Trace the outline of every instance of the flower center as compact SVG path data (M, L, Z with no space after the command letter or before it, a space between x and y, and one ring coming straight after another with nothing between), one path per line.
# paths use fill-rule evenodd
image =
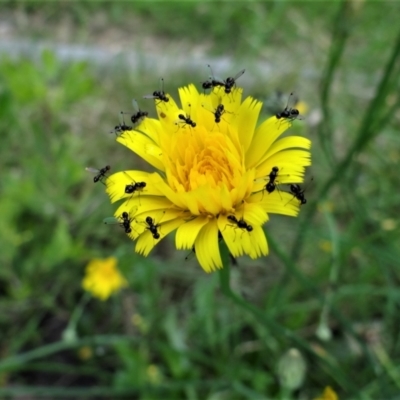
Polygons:
M190 192L202 187L207 187L211 189L226 187L229 191L236 187L244 172L243 157L241 153L241 149L235 146L229 135L223 134L217 131L210 132L204 126L198 126L195 128L187 127L183 128L175 135L176 139L176 143L168 157L171 177L170 182L176 191L181 191Z

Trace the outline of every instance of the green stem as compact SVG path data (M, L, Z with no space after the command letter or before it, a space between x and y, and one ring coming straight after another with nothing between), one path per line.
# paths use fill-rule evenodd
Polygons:
M91 297L91 295L89 292L85 292L78 303L75 307L72 313L68 324L64 330L62 336L64 341L72 342L77 339L77 324L83 312L85 306L88 301Z
M0 361L0 371L15 369L24 364L36 359L40 359L65 350L77 348L84 346L109 345L114 345L124 341L129 342L136 341L139 339L118 335L97 335L87 338L77 339L71 342L65 341L64 340L44 346L38 348L19 355L12 356Z
M267 329L275 333L278 337L288 339L294 343L309 354L320 363L322 368L327 370L334 379L336 379L337 383L347 390L356 392L357 388L353 386L352 382L348 380L339 368L331 363L329 359L323 357L314 351L307 341L303 339L293 331L279 324L265 312L248 302L240 296L232 291L230 284L230 274L229 251L225 243L223 241L220 245L221 256L223 263L223 268L219 271L220 287L223 294L237 305L251 314L255 317L257 321L264 325Z
M331 44L328 60L321 84L321 105L324 123L320 124L318 137L321 143L321 146L328 160L331 164L332 167L335 162L335 155L332 150L332 139L333 133L331 117L329 104L330 100L331 87L335 73L344 52L346 41L349 36L349 29L351 25L348 18L350 6L347 1L343 1L339 11L336 16L333 31L332 46Z
M395 385L400 389L400 376L399 369L393 363L389 356L384 347L381 343L379 343L379 342L375 344L373 348L376 356L379 361L385 370L387 374L392 380Z
M398 95L397 99L388 110L387 110L385 115L380 118L382 119L375 121L375 122L372 129L375 130L383 130L383 129L391 120L393 116L399 108L400 106L400 96Z
M321 313L318 330L320 339L324 340L330 339L331 333L328 322L330 310L333 303L334 291L335 291L339 276L340 262L339 263L340 250L339 248L340 244L339 237L335 221L329 209L322 210L323 211L330 234L332 247L331 256L331 265L329 279L330 287L327 292ZM328 336L320 336L325 334Z
M382 113L382 110L385 106L385 98L392 86L390 83L392 76L396 76L398 72L395 68L398 59L400 55L400 30L393 49L386 66L382 78L378 86L374 97L370 103L365 113L359 129L356 138L344 157L330 177L321 188L316 196L316 200L310 201L307 205L307 211L299 226L297 236L292 249L291 256L292 259L298 259L300 255L303 243L305 239L309 229L312 225L310 221L314 216L317 210L318 203L324 200L328 195L333 186L341 180L344 175L346 170L353 160L355 155L365 148L368 143L381 131L375 129L374 119Z
M313 282L302 273L295 265L292 261L282 250L277 243L270 236L269 243L271 248L274 252L284 264L289 274L293 277L316 298L323 303L325 298L323 296ZM330 309L334 317L345 327L345 331L349 333L357 342L363 351L365 356L372 365L374 363L374 359L372 356L363 339L359 337L354 330L354 324L347 319L332 303Z
M0 388L0 396L8 396L30 398L40 399L49 398L86 398L110 398L115 399L126 398L130 399L139 397L142 398L177 398L175 397L168 397L165 392L170 391L184 390L187 386L193 386L200 389L208 388L212 391L224 389L231 384L226 380L198 379L200 380L186 380L162 383L155 385L146 384L140 385L136 385L131 383L131 387L127 388L122 388L103 386L89 387L65 387L43 386L21 386Z
M91 297L91 295L89 292L85 292L76 306L72 314L67 327L66 330L71 329L75 330L78 322L80 318L87 303Z

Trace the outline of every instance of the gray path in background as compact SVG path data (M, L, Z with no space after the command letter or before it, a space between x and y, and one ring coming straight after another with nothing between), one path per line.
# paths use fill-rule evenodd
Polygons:
M69 61L87 61L99 66L114 66L122 63L130 68L134 70L140 69L150 70L155 73L160 74L165 74L173 68L175 70L193 71L206 77L210 74L206 64L211 64L216 75L223 77L226 76L231 76L244 67L240 65L232 59L224 56L211 58L206 58L194 52L190 54L181 52L176 54L172 54L167 50L162 53L145 53L139 50L119 51L109 49L98 46L97 47L74 44L68 44L56 43L58 44L35 42L24 40L5 40L0 39L0 58L5 56L16 59L22 56L28 57L34 59L38 59L43 51L47 49L53 51L60 60ZM252 71L255 75L260 74L267 77L271 75L272 71L272 65L266 62L260 62L252 66ZM251 75L245 74L241 80L242 81L252 82Z

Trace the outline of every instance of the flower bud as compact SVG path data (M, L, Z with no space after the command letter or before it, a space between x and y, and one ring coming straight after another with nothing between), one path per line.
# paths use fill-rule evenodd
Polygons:
M304 380L307 368L306 363L301 353L296 349L292 348L283 355L278 362L278 375L281 386L292 391L298 389L302 384Z

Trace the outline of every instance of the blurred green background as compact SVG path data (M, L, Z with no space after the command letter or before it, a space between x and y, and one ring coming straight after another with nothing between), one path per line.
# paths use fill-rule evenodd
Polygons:
M58 398L203 399L314 399L329 385L344 399L400 399L400 247L399 243L400 75L399 3L362 1L294 2L276 0L267 2L28 2L1 2L0 10L0 398ZM225 77L247 68L240 82L246 93L265 101L264 117L282 109L292 90L309 106L304 120L296 122L291 130L312 139L313 165L306 179L308 201L297 220L273 215L266 227L271 256L253 261L242 257L231 270L231 284L234 291L261 310L260 315L233 303L220 292L218 274L205 275L194 259L184 261L188 253L175 251L173 238L165 239L146 260L133 252L134 245L119 227L103 225L102 220L115 212L100 184L84 168L111 165L113 171L148 167L109 134L118 123L120 110L130 112L132 97L154 114L154 104L140 98L158 88L160 75L164 77L167 92L177 96L177 87L207 80L211 63L215 74ZM81 286L85 266L92 258L115 256L131 286L105 302L92 298L83 306L84 293ZM73 313L82 313L74 330L66 330Z

